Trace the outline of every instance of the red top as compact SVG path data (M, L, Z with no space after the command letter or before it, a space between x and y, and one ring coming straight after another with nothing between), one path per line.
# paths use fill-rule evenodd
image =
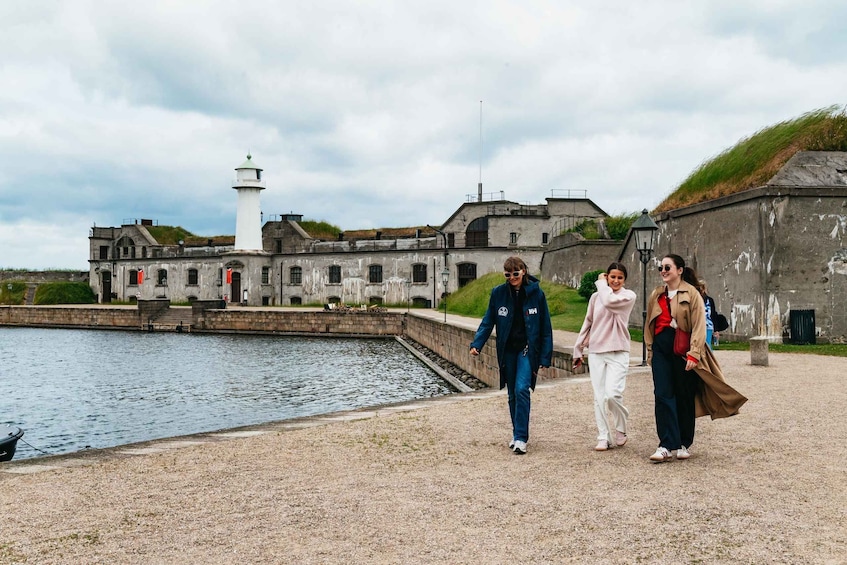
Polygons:
M659 294L658 301L661 312L657 318L655 324L654 335L658 335L665 329L671 326L672 317L669 308L669 300L667 293ZM686 359L696 364L698 360L692 356L688 355Z

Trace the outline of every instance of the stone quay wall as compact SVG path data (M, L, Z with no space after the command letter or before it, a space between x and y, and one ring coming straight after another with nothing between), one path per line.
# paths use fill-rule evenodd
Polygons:
M0 306L0 326L17 326L59 328L141 330L141 322L138 309L134 307L91 308L67 306Z
M441 357L474 376L491 387L499 388L500 379L494 332L478 357L469 355L469 347L476 331L413 315L407 319L405 335L429 349ZM556 378L573 376L572 368L572 352L570 348L559 349L553 348L552 369L546 371L545 377Z
M202 317L194 320L195 324L191 331L261 333L350 335L388 336L404 334L405 315L392 313L312 311L292 311L273 309L234 309L214 310L210 309L203 312Z

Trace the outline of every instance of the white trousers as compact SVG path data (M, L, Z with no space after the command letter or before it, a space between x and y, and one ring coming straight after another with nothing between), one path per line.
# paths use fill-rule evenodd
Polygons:
M590 377L593 386L595 415L598 432L597 441L607 440L614 447L615 439L612 433L613 429L627 434L627 424L628 410L623 404L623 394L625 389L630 355L629 351L618 351L593 354L589 353L588 357ZM613 428L610 428L608 413L611 413Z

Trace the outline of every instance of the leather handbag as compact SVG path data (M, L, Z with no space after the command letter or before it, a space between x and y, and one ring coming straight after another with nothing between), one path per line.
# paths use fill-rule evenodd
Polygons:
M674 354L683 357L687 357L688 352L690 349L690 332L684 331L677 327L675 331L673 349Z
M690 349L690 332L684 331L677 327L675 329L673 348L673 354L683 357L687 357L688 352ZM671 302L667 293L665 293L668 307L668 312L671 313Z

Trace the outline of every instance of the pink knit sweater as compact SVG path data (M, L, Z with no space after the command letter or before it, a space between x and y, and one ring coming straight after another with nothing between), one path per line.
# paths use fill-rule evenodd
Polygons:
M574 359L581 358L584 349L588 348L591 353L599 353L630 350L630 335L628 331L628 322L631 311L635 303L636 295L633 291L622 287L618 292L613 292L606 281L599 280L595 282L598 291L591 296L585 319L575 344L573 353Z

